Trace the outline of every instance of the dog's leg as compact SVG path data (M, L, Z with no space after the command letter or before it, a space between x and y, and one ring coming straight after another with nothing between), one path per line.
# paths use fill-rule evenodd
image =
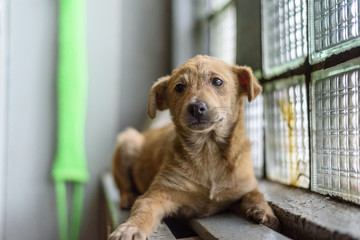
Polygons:
M118 140L116 150L113 159L112 170L115 182L117 186L120 191L120 207L126 209L130 209L134 202L137 196L135 189L136 189L132 180L131 173L133 164L139 157L141 150L143 142L143 137L140 133L133 129L128 129L122 133L118 136Z
M246 216L247 217L251 218L257 222L265 225L275 230L279 230L279 222L273 211L264 198L263 194L256 189L246 194L240 201L232 207L232 210Z
M178 204L170 200L169 193L161 191L156 190L152 191L147 192L136 200L132 209L130 217L126 223L122 224L118 227L115 230L109 237L108 240L130 240L134 239L139 240L145 240L152 232L158 225L163 218L171 213L175 212L178 208Z

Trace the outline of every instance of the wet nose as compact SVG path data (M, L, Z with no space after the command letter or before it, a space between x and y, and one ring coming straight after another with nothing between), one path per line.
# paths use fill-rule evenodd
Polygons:
M207 112L208 108L205 102L200 101L198 102L193 103L188 106L188 111L191 115L199 120L201 119L203 115Z

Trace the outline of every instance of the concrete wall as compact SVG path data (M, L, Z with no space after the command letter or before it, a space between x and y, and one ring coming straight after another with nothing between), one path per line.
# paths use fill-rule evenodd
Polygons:
M241 65L246 65L250 66L254 70L261 70L262 65L261 56L261 0L236 0L237 10L237 57L236 62Z
M144 125L144 120L147 119L147 107L149 90L152 85L158 78L171 73L171 1L165 0L137 1L131 0L123 1L122 21L123 21L122 53L121 66L123 70L121 76L121 109L120 113L122 116L120 123L120 128L122 129L128 126L134 126L140 128Z
M172 54L172 67L175 68L181 65L189 59L195 55L196 42L195 35L195 25L194 0L173 0L172 17Z
M54 187L50 175L56 144L56 73L57 51L57 1L39 0L7 0L5 37L8 41L6 51L1 51L1 60L5 57L7 61L1 61L0 90L2 94L0 112L5 114L0 119L0 130L8 130L0 133L1 150L0 155L0 192L3 202L0 201L0 239L57 239L58 233L56 216ZM121 1L115 0L88 0L88 54L89 76L88 103L86 131L86 146L88 165L91 179L86 185L81 239L101 239L101 195L99 176L109 167L116 133L128 125L141 126L144 120L148 90L157 77L170 72L170 2L165 0L138 1L126 0Z

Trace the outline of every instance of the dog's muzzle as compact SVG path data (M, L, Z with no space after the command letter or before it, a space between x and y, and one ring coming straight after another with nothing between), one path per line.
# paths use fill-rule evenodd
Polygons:
M194 131L204 131L210 129L217 122L218 122L217 118L214 118L214 117L211 110L208 106L204 101L199 101L198 99L198 101L191 103L188 104L185 115L183 115L183 122L187 128L188 128Z
M202 119L206 114L208 110L208 107L206 103L201 101L197 101L199 102L191 103L188 107L188 109L187 109L191 116L197 119L199 123Z

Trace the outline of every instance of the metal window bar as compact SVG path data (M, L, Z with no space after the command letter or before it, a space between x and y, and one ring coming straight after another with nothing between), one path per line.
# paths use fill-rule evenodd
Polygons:
M309 188L309 158L310 154L308 130L309 129L308 120L308 107L305 80L305 76L295 76L290 78L268 83L264 85L265 134L265 147L266 177L272 180L291 185L305 188Z
M311 95L312 117L312 181L311 186L313 191L338 197L358 203L360 203L360 93L360 83L359 79L360 69L360 58L358 58L329 69L319 71L312 73Z

